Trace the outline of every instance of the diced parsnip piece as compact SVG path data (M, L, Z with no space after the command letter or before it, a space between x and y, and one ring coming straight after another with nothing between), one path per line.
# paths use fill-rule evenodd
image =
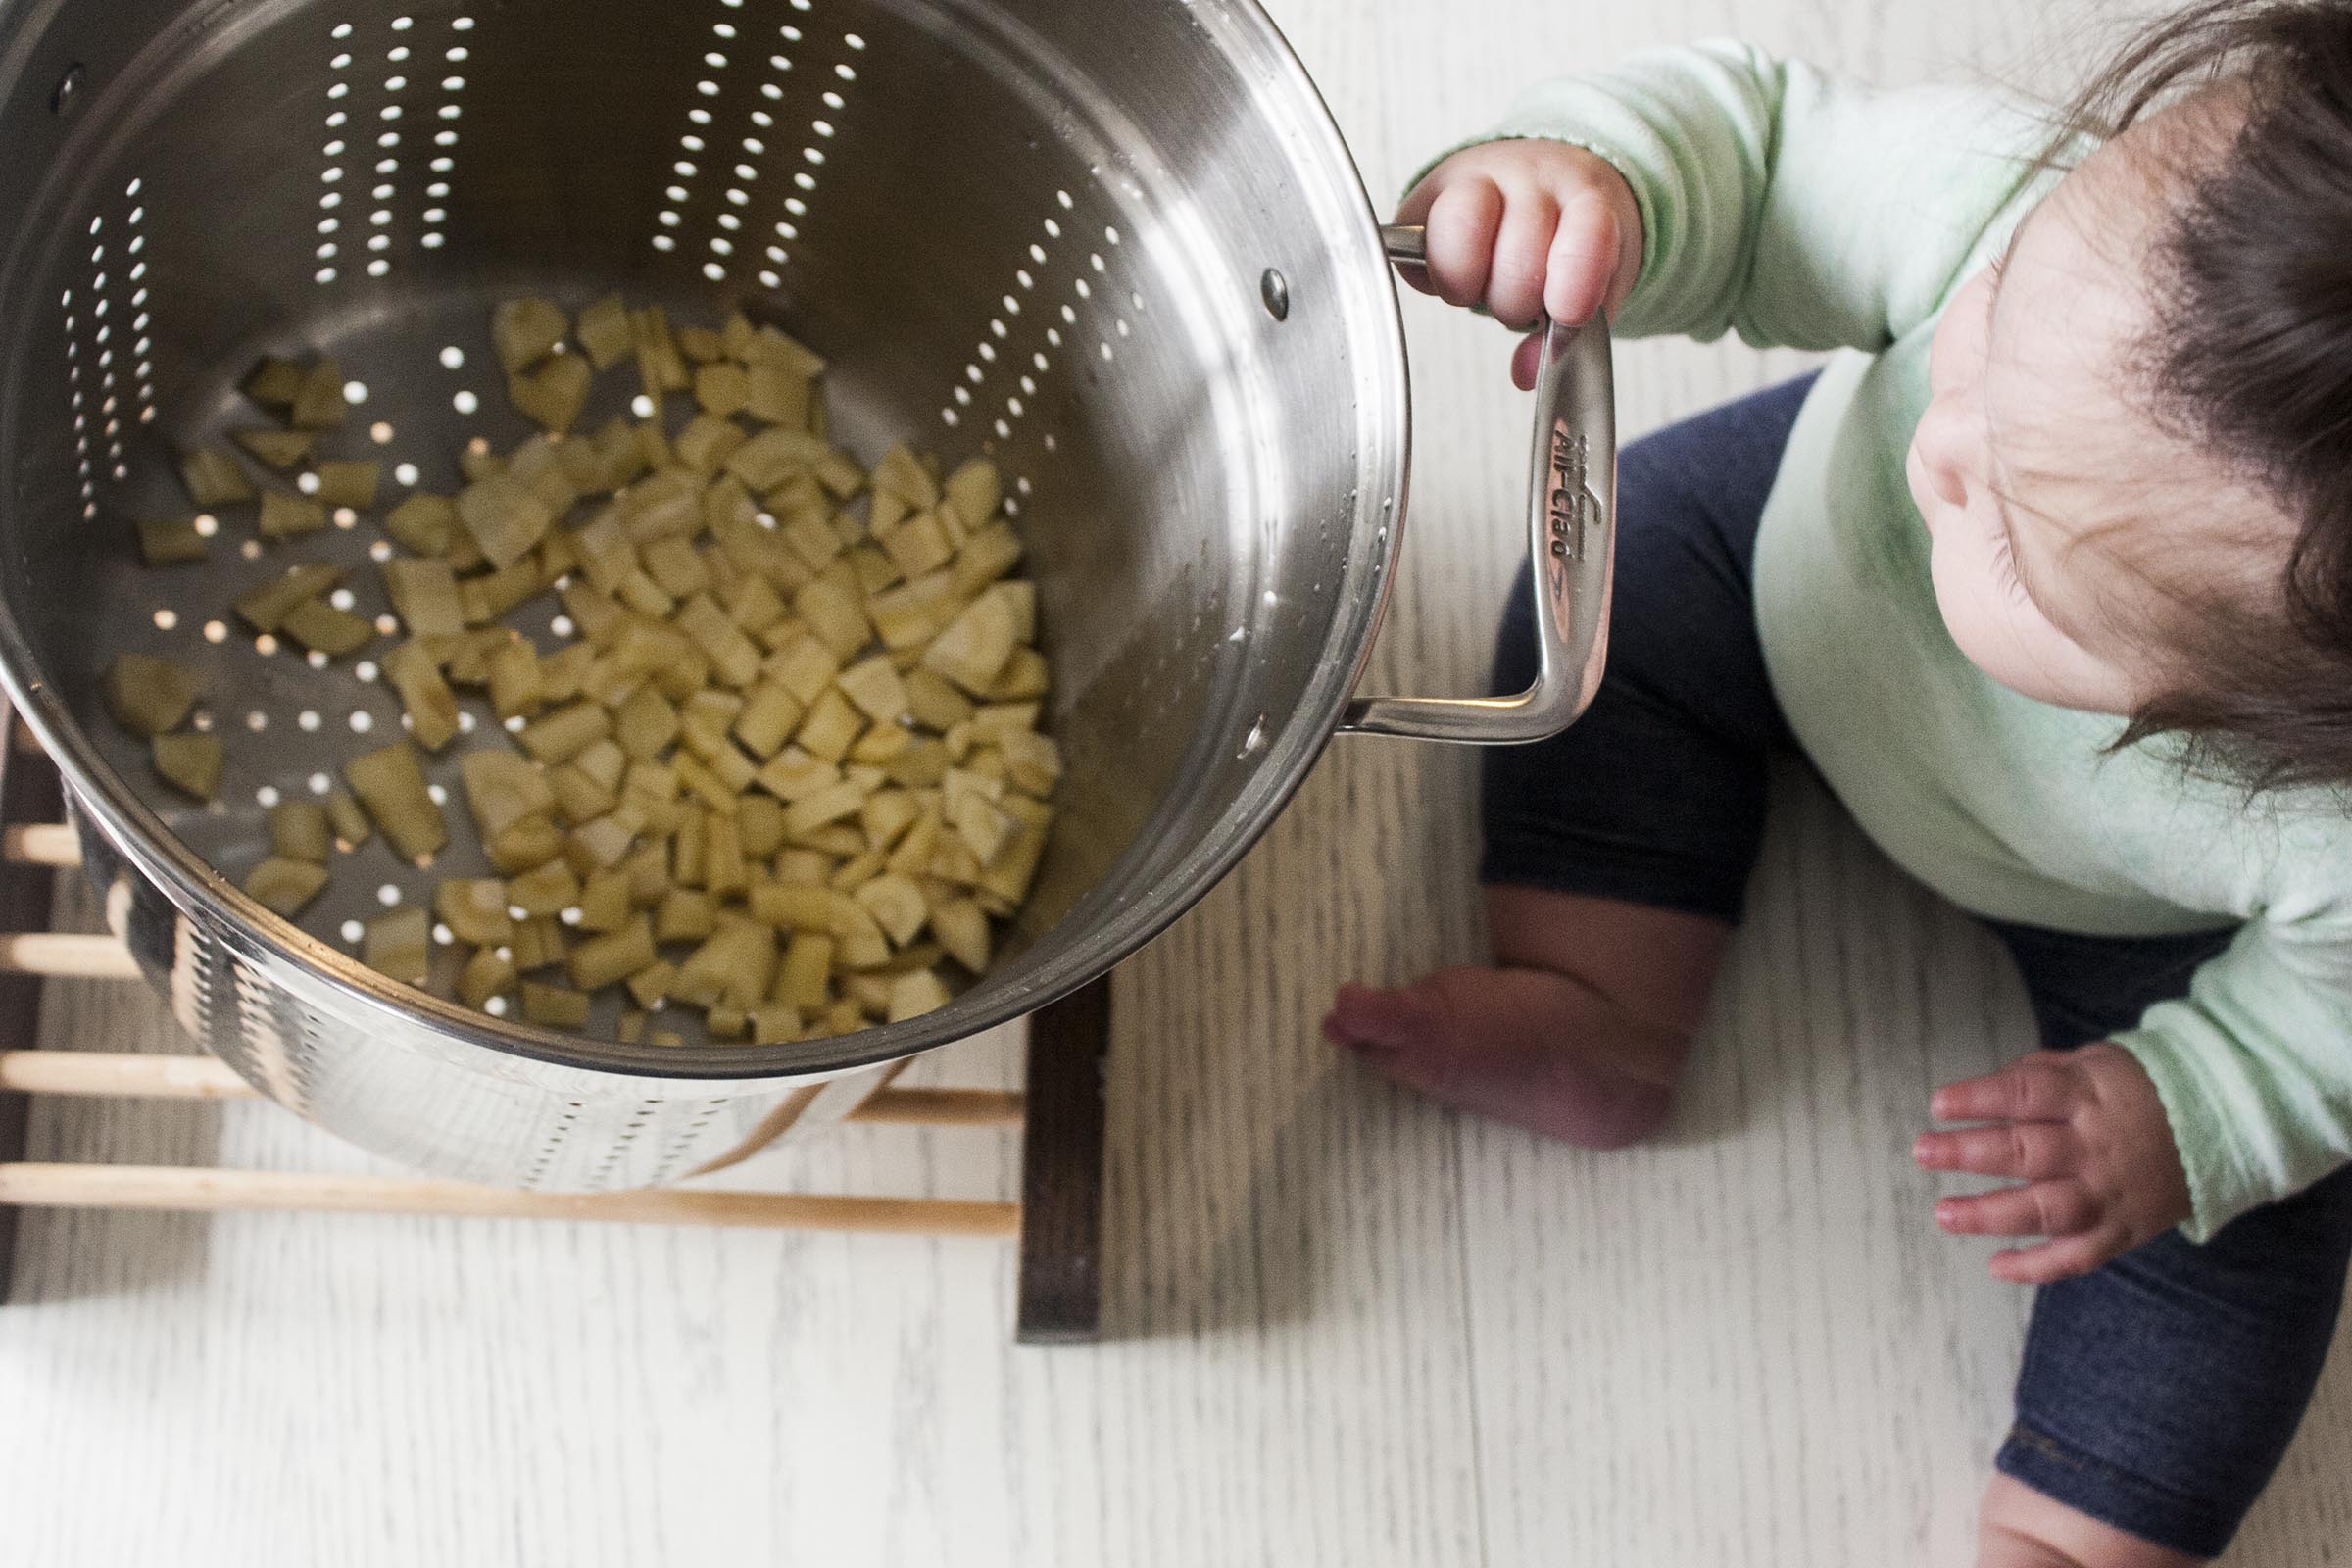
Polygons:
M460 733L459 707L454 692L422 643L414 639L399 646L383 662L384 677L404 705L413 738L429 750L438 752Z
M406 548L421 556L439 556L447 551L458 523L456 508L449 498L432 494L416 494L404 501L385 517L383 527L386 534Z
M825 933L832 933L837 923L834 893L823 886L789 882L776 882L757 886L750 891L748 905L753 917L779 929Z
M785 816L786 837L796 842L805 841L822 827L858 815L866 794L854 783L844 780L789 805Z
M1017 907L1026 898L1045 850L1051 818L1051 808L1017 796L1007 797L1006 807L1017 813L1026 812L1015 835L995 860L987 865L975 883L982 893L995 896L1008 908Z
M823 443L802 430L779 427L761 430L731 449L725 464L726 470L750 489L764 494L777 489L796 476L804 476L824 450Z
M706 819L705 887L713 898L725 899L740 896L748 888L749 876L735 820L731 814L713 812Z
M256 864L242 885L245 892L266 907L285 918L293 919L323 890L330 875L324 865L304 859L272 856Z
M952 999L952 994L934 971L925 970L901 976L892 981L887 1021L897 1023L918 1017L946 1006Z
M110 712L129 733L146 739L175 729L185 718L202 691L203 681L195 670L158 657L126 653L116 656L105 681L105 699Z
M566 840L549 816L532 815L517 819L485 841L485 855L492 868L503 875L516 875L546 864L562 854Z
M885 590L902 580L902 574L896 564L880 549L870 544L859 544L849 551L845 557L857 574L860 591L868 597Z
M679 728L678 713L670 703L649 684L639 687L621 706L614 716L614 736L628 756L644 760L654 760L675 739Z
M955 557L955 548L936 513L917 513L878 535L878 542L896 567L908 578L918 577L946 566Z
M853 746L848 758L851 763L880 767L917 743L917 733L901 723L878 726L869 730Z
M729 318L723 333L728 353L749 367L765 366L783 369L805 380L813 380L827 369L825 360L797 340L773 326L755 327L739 314Z
M288 801L270 808L268 818L272 851L276 857L323 865L327 863L332 852L332 831L326 808L314 801Z
M517 637L503 645L491 658L489 663L489 688L496 716L502 720L535 711L542 702L541 667L536 649L529 641Z
M821 512L797 512L788 516L779 530L779 536L796 557L812 572L822 571L841 555L844 547L840 536Z
M756 365L746 370L744 408L751 416L767 423L795 429L804 428L807 424L811 398L811 387L807 380L775 366Z
M320 461L314 469L319 482L313 498L329 508L346 507L365 510L374 506L378 494L382 465L377 461Z
M576 904L581 892L579 881L569 865L561 859L556 859L507 881L506 893L511 914L517 909L525 916L557 915Z
M740 366L730 363L721 362L702 365L695 373L695 396L704 413L722 417L730 416L744 410L749 400L749 385L746 373Z
M515 968L525 974L563 961L566 946L560 921L552 916L516 921L515 937L510 948Z
M434 913L459 941L484 947L504 946L513 940L514 928L504 882L498 878L445 879L435 887Z
M579 1029L587 1026L591 999L583 993L560 986L525 980L521 984L522 1010L526 1021L539 1026L556 1029Z
M682 753L672 757L671 763L684 787L710 810L731 814L737 809L735 803L736 790L710 767L692 756Z
M927 923L929 912L920 888L909 878L886 873L875 876L856 889L853 895L874 919L896 947L905 948L915 940Z
M876 849L869 849L842 862L827 879L827 885L836 892L854 893L883 871L887 858L887 852Z
M594 369L601 372L632 355L636 345L627 309L620 295L615 293L597 300L582 311L577 321L576 336Z
M944 830L944 820L941 808L935 805L921 807L917 816L889 856L886 868L895 873L915 876L928 874Z
M760 650L708 593L698 593L679 608L674 622L703 651L719 682L738 689L748 686L760 673Z
M750 861L765 861L783 846L785 809L780 802L762 794L747 793L739 796L736 825L744 855Z
M946 501L953 506L968 532L977 532L994 517L1002 499L1002 482L995 465L985 458L974 458L959 466L943 484Z
M540 662L541 695L546 704L566 705L581 695L584 675L597 655L594 648L586 644L573 644L542 659Z
M918 739L898 755L885 760L882 765L890 782L908 789L932 788L940 784L951 762L948 749L940 740Z
M860 824L867 840L878 853L890 850L920 815L920 810L909 794L903 790L881 790L867 797L860 810Z
M225 758L224 743L220 736L201 734L165 734L154 736L150 742L153 764L160 777L193 799L208 803L217 797Z
M787 1004L770 1004L753 1008L748 1012L746 1037L749 1043L756 1046L792 1043L801 1037L799 1011Z
M385 562L380 568L388 598L413 636L454 635L464 629L455 575L444 560L404 558Z
M947 821L962 839L982 865L990 864L1003 850L1019 825L1004 810L976 790L950 793L947 808Z
M472 483L456 499L457 514L485 558L495 567L512 565L541 540L554 520L554 511L526 485L503 473Z
M935 936L948 955L974 976L985 974L991 959L992 936L987 915L974 901L963 898L951 898L932 905L929 913L929 924Z
M887 1015L890 1004L891 988L896 976L882 973L848 973L843 979L844 990L867 1015L880 1018Z
M1013 625L1015 641L1023 646L1034 646L1037 636L1037 591L1034 583L1024 579L997 582L985 590L986 595L1002 600L1009 613Z
M1031 648L1016 648L1003 672L984 694L990 702L1000 703L1032 701L1043 697L1050 689L1050 667L1042 655Z
M221 448L194 449L183 454L179 466L183 483L192 501L201 509L247 502L255 497L252 484L234 456Z
M1010 781L1021 791L1042 798L1052 795L1062 775L1063 765L1058 745L1050 737L1029 730L1005 734L1001 743Z
M579 943L568 955L568 970L573 986L590 993L646 969L658 960L651 922L642 913L629 920L620 930L599 934Z
M325 508L316 500L270 491L261 498L258 525L260 535L267 539L280 539L316 532L325 528L328 521Z
M299 362L278 356L263 356L249 373L241 388L248 399L267 408L282 409L290 407L301 391L305 375L305 368Z
M492 310L491 328L494 347L502 368L510 374L527 369L553 354L567 334L570 323L564 312L553 302L543 298L529 297L503 301Z
M935 506L940 498L939 486L909 447L903 445L892 448L875 467L871 483L877 493L886 492L905 501L910 510L924 510Z
M422 987L428 979L430 947L428 919L424 908L413 905L367 921L363 941L363 961L392 979L413 986Z
M835 1003L825 1015L819 1026L819 1033L826 1035L839 1036L857 1033L866 1026L866 1015L858 1003L853 998L843 998Z
M655 914L655 929L658 940L663 942L700 941L709 937L714 928L716 907L713 900L706 892L691 888L672 888L662 899Z
M149 568L205 560L208 553L206 537L191 517L163 520L142 520L136 523L142 561Z
M553 790L542 770L517 754L502 748L471 751L460 759L460 771L468 806L479 834L486 842L496 838L512 825L527 817L545 817L557 806Z
M568 760L590 745L613 733L612 715L595 702L578 702L526 725L517 738L531 758L546 765Z
M282 624L284 630L307 648L333 657L348 655L373 641L377 635L373 622L356 614L333 607L323 600L312 600L289 613Z
M858 654L873 635L871 625L859 598L837 584L821 579L806 584L794 597L794 610L813 633L840 660L845 661Z
M372 825L355 798L348 791L337 789L326 798L325 808L338 846L348 851L366 843L372 836Z
M985 696L1014 654L1016 641L1010 612L1002 601L984 597L970 604L923 654L923 664L975 696Z
M240 429L230 432L233 440L266 466L281 470L292 468L308 457L318 438L316 432L270 429Z
M777 680L765 679L753 687L733 727L734 736L762 760L774 757L805 716L804 704Z
M710 573L700 553L688 539L680 535L668 535L648 543L641 552L642 568L673 599L686 599L705 591L710 586Z
M466 1006L479 1010L493 998L511 993L518 985L519 977L513 962L494 949L485 947L476 951L468 959L460 976L457 985L457 999Z
M796 1007L803 1015L812 1016L822 1012L829 1003L829 982L834 944L829 934L814 930L796 930L786 949L773 989L775 999Z
M627 770L629 760L625 751L614 740L607 739L585 748L574 760L574 765L605 788L616 791L620 788Z
M738 1010L748 1010L765 1002L776 961L775 930L757 922L739 919L722 925L682 963L673 994L694 1004L709 1007L721 1004Z
M723 337L719 332L705 327L690 326L677 329L677 340L682 353L694 365L701 366L721 360L726 354Z
M618 866L630 854L636 838L634 828L621 818L625 807L580 825L571 836L571 842L592 865L599 867Z
M668 999L678 973L676 965L664 959L658 959L628 977L626 983L631 996L641 1007L653 1008Z
M805 705L814 704L832 684L843 666L841 659L825 642L814 636L806 636L769 662L769 674Z
M289 422L298 429L320 431L338 428L343 424L347 413L346 383L339 362L331 358L321 358L310 366L288 413Z
M349 785L397 855L416 861L436 855L448 842L447 828L440 809L429 795L416 749L405 740L350 760L343 769Z
M679 462L706 479L715 476L730 458L747 440L745 432L731 421L700 414L674 438L673 449Z
M594 373L586 360L577 354L559 354L535 370L509 375L510 399L517 411L552 434L570 434L589 397Z
M772 863L771 872L773 883L790 886L820 887L826 885L833 863L832 858L819 852L801 848L790 848L777 852Z
M889 964L892 951L887 937L868 911L852 897L835 893L833 935L836 940L835 968L845 971L872 970Z
M1020 537L1009 522L1001 520L980 529L965 541L951 571L952 588L957 600L969 597L1002 578L1017 564L1023 552Z
M972 718L975 710L972 703L944 678L930 669L918 668L904 677L909 710L917 722L927 728L943 733Z
M886 656L875 656L852 665L839 676L836 683L840 691L872 720L881 724L893 724L909 711L910 698L906 686Z
M837 687L828 689L816 699L795 736L800 747L829 762L839 762L867 724Z

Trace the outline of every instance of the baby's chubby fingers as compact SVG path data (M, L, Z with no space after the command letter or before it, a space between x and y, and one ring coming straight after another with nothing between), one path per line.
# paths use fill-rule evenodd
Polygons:
M2103 1217L2100 1204L2081 1183L2064 1179L2040 1181L1971 1196L1946 1198L1936 1202L1936 1217L1938 1227L1954 1235L2039 1236L2063 1237L2081 1234L2099 1224Z
M1992 1074L1948 1085L1934 1094L1930 1113L1940 1121L2062 1121L2080 1109L2087 1093L2080 1075L2055 1054L2040 1053L2024 1057Z
M2102 1227L2041 1244L1998 1252L1988 1263L1989 1272L2006 1283L2039 1287L2091 1272L2128 1250L2128 1241L2112 1227Z
M2027 1121L1923 1134L1914 1144L1914 1160L1925 1169L2034 1180L2072 1173L2082 1165L2082 1145L2073 1130L2065 1123Z
M1439 191L1427 212L1425 239L1426 272L1430 289L1450 306L1476 306L1486 299L1497 236L1505 215L1504 193L1491 179L1472 177L1451 181Z

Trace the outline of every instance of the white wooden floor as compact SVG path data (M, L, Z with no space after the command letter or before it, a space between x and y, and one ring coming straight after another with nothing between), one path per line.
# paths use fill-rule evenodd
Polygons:
M1989 1066L2027 1043L2023 998L1984 938L1892 873L1817 792L1792 782L1776 820L1755 912L1671 1138L1652 1150L1595 1159L1430 1110L1335 1060L1313 1026L1343 978L1398 978L1477 952L1468 759L1378 743L1341 746L1247 866L1121 981L1107 1197L1110 1342L1095 1348L1008 1348L1009 1252L996 1245L365 1219L29 1216L20 1256L24 1302L0 1312L0 1561L49 1568L310 1564L1245 1565L1865 1568L1963 1562L1981 1472L2003 1425L2026 1300L1983 1276L1984 1248L1939 1239L1906 1152L1935 1082ZM1938 73L2051 80L2078 10L2019 0L1654 0L1629 7L1571 0L1282 0L1286 23L1384 197L1428 150L1490 120L1521 77L1651 42L1732 31L1886 80ZM1409 564L1377 665L1390 689L1467 690L1482 670L1525 441L1495 330L1415 304L1419 467ZM122 1109L84 1104L37 1111L35 1157L361 1164L269 1107ZM2302 1568L2352 1561L2352 1362L2346 1362L2232 1561ZM821 1189L1009 1194L1012 1170L998 1134L858 1130L758 1174ZM1642 429L1788 371L1795 362L1731 349L1642 345L1620 361L1627 423ZM49 1040L176 1050L160 1012L116 991L59 991ZM999 1082L1005 1053L981 1043L920 1068L935 1081Z

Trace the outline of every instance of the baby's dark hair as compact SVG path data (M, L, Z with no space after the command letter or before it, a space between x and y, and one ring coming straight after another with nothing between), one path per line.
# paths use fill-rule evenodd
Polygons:
M2071 138L2110 135L2183 93L2223 87L2244 116L2219 156L2199 158L2174 188L2147 273L2154 322L2143 349L2140 399L2160 425L2227 461L2291 519L2295 540L2277 593L2248 595L2241 580L2188 590L2167 641L2183 654L2171 688L2133 713L2123 744L2169 733L2186 738L2196 762L2254 787L2352 786L2352 0L2207 0L2167 17L2143 33L2072 103L2064 122Z

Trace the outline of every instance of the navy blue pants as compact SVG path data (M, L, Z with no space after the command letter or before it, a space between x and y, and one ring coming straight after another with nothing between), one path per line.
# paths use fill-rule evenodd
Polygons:
M1550 743L1488 753L1484 786L1487 883L1578 893L1738 921L1762 832L1769 754L1793 744L1769 687L1755 624L1751 573L1759 518L1809 380L1747 397L1636 443L1622 455L1615 612L1607 678L1587 716ZM2038 1291L2001 1470L2087 1515L2180 1551L2218 1555L2271 1477L2305 1409L2330 1344L2352 1250L2352 1169L2289 1200L2247 1214L2199 1247L2171 1232L2091 1274ZM2163 939L2118 939L1993 924L2024 976L2044 1047L2067 1050L2132 1025L2152 1002L2184 993L2188 973L2229 941L2229 930ZM1517 693L1532 680L1534 643L1523 577L1504 619L1494 689Z

